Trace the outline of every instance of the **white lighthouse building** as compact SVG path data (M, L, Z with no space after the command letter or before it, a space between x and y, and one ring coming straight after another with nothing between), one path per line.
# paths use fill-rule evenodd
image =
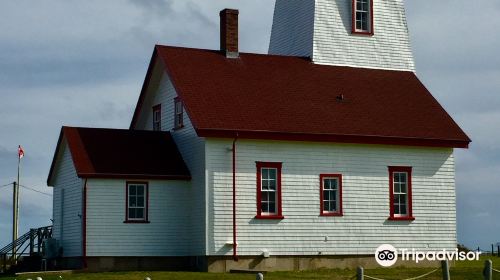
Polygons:
M434 251L457 248L454 149L468 147L470 140L416 76L402 0L276 0L269 54L240 53L238 37L238 10L221 10L220 50L156 46L128 130L63 127L47 183L54 188L54 236L63 247L62 263L68 266L102 270L139 269L199 269L209 271L228 271L232 269L291 270L374 265L373 253L380 244Z
M403 0L341 0L277 0L275 9L269 53L274 54L302 56L310 57L314 63L329 65L357 67L405 71L415 71L415 67L410 44Z

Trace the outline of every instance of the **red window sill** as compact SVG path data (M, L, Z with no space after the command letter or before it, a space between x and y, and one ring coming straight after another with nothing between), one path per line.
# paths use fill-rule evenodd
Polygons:
M415 219L415 217L389 217L388 220L393 221L414 221Z
M151 222L149 221L125 221L122 223L131 224L148 224Z
M372 36L375 34L372 32L355 31L352 31L351 34L356 35Z
M286 218L282 215L278 215L268 216L262 215L259 215L255 216L255 219L270 220L280 220Z
M343 216L343 213L321 213L320 216L331 217L339 217Z

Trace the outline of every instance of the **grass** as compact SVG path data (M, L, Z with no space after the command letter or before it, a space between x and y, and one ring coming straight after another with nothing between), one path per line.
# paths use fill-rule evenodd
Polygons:
M25 280L29 278L34 279L39 276L46 280L61 280L60 275L62 279L79 280L87 279L94 280L142 280L147 276L154 280L164 279L181 280L210 280L215 279L240 280L255 279L255 275L249 274L198 273L184 272L116 272L114 273L80 273L46 274L39 273L14 277L0 277L0 280ZM270 272L265 275L265 280L280 280L301 279L314 280L318 279L341 280L350 280L355 279L356 272L352 269L334 269L332 270L300 271L301 272ZM480 261L473 261L457 262L450 270L452 280L478 280L482 279L482 272L485 260L490 258L493 262L493 267L500 270L500 257L482 257ZM377 269L369 269L365 270L365 274L371 276L391 280L403 279L421 275L432 270L432 268L381 268ZM423 279L434 280L438 280L442 279L441 270ZM500 280L500 273L494 273L493 280Z

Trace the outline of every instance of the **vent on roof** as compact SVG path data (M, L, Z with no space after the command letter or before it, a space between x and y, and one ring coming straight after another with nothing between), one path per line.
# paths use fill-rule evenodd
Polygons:
M220 12L220 47L221 51L225 53L226 57L231 58L239 58L238 21L239 10L231 9L225 9Z

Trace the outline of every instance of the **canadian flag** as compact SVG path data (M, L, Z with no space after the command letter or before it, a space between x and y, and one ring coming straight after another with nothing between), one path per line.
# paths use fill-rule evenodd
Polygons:
M19 159L23 158L24 156L24 152L23 148L19 145L18 149L18 153Z

